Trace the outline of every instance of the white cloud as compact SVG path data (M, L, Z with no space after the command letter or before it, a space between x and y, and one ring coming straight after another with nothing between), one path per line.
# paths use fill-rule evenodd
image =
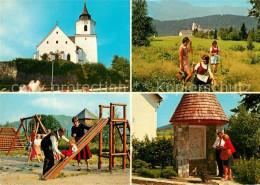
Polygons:
M41 97L39 98L38 98L33 101L32 100L32 105L42 107L42 108L54 110L58 112L65 112L67 111L75 108L75 104L70 103L67 101L62 100L55 97Z

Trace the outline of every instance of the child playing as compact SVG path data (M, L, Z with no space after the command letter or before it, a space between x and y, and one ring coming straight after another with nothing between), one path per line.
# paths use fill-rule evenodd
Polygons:
M218 45L217 46L217 41L213 41L212 43L212 47L210 49L210 53L212 57L211 58L211 65L213 65L213 72L215 73L217 72L218 62L220 60L220 56L219 55L220 51Z
M42 135L38 134L37 133L36 138L34 141L33 149L35 152L38 162L41 162L39 158L39 155L43 161L44 159L42 155L41 148L41 140L42 142L41 136Z
M72 155L72 154L78 150L77 146L76 145L75 139L71 139L70 142L70 146L68 151L63 150L62 152L63 156L64 154L66 158L67 158Z
M193 66L193 73L196 73L194 80L194 84L199 88L199 86L211 85L209 84L213 83L213 88L216 84L216 82L214 77L210 69L209 62L209 56L205 54L201 57L202 59L203 60L199 63L195 65L194 63ZM204 75L208 72L209 74L209 76Z

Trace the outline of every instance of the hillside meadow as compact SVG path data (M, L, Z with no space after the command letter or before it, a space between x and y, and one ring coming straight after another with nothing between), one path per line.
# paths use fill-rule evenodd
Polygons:
M167 37L157 37L151 39L151 46L147 47L133 47L132 56L133 91L182 91L181 84L183 84L174 77L179 70L179 62L178 49L182 42L183 37L175 36L171 36ZM218 84L215 90L220 92L245 91L259 91L260 75L260 43L253 42L255 47L253 51L247 51L247 41L231 41L217 40L221 53L220 55L221 59L219 66L218 72L214 74L217 79ZM193 44L193 54L190 54L190 64L200 62L202 54L209 54L209 50L213 39L203 39L194 37L190 37ZM193 85L193 76L188 85Z

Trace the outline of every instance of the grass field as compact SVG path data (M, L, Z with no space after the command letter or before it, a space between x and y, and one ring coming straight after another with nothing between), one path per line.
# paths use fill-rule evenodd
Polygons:
M171 37L159 37L153 38L149 47L133 47L132 58L133 87L133 91L182 91L182 89L177 89L176 84L181 86L181 82L176 81L175 75L179 70L179 61L178 50L183 38L175 35ZM255 47L253 51L249 51L245 48L248 46L246 41L228 41L218 40L218 45L221 51L220 55L221 59L218 72L214 74L217 79L218 86L217 86L216 91L225 91L229 92L236 91L259 91L260 75L260 43L254 43ZM193 54L190 54L190 64L200 62L202 54L209 54L209 49L213 40L211 39L203 39L192 37L190 37L193 43ZM244 47L245 51L235 51L233 48L238 45ZM194 81L191 78L190 85Z

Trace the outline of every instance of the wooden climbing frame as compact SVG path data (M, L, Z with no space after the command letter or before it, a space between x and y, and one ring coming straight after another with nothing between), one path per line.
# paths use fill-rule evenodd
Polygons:
M102 157L109 158L109 170L112 170L115 165L115 157L122 157L122 168L125 169L126 167L126 159L127 157L130 162L130 153L127 147L127 127L130 133L130 125L127 119L127 108L126 110L127 105L125 104L119 104L111 103L110 106L102 105L99 106L100 111L99 112L99 118L102 119L103 115L103 109L105 108L110 110L110 120L108 124L109 124L109 152L103 152L102 149L102 129L99 135L99 150L98 165L98 169L102 169ZM116 141L116 128L118 132L123 144L123 149L122 153L116 153L115 143ZM123 117L121 118L117 118L116 115L116 107L123 107ZM120 126L122 126L122 132L120 127Z

